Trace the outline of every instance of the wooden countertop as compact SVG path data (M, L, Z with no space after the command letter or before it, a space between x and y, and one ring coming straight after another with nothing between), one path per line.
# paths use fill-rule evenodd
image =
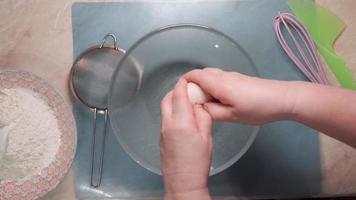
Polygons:
M72 41L71 10L72 0L58 0L54 1L42 0L5 0L0 2L0 67L14 67L32 72L50 81L62 94L69 102L68 80L68 76L72 62ZM322 167L322 195L345 195L356 194L356 150L329 137L321 134L320 139L321 165ZM317 3L331 10L343 20L347 26L346 30L339 38L335 44L335 51L346 61L347 65L354 73L356 78L356 1L350 0L317 0ZM55 200L64 199L68 200L75 199L73 181L73 173L71 170L61 184L54 190L47 195L44 199L51 199Z

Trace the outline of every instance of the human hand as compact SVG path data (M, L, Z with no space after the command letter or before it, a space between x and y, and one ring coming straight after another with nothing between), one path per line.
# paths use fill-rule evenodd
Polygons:
M206 68L204 69L193 70L182 76L189 82L193 82L197 84L207 93L214 97L218 101L207 102L203 104L205 111L206 109L214 120L238 122L248 124L260 124L287 118L287 114L293 111L294 100L288 89L288 82L285 82L273 80L262 79L254 77L250 77L236 72L227 72L214 68Z
M165 191L165 199L210 199L207 185L211 161L212 141L211 134L212 124L212 120L209 114L205 111L201 105L193 105L189 100L187 92L187 81L182 78L177 83L175 88L164 97L161 103L161 132L160 139L161 161L161 167L164 181Z

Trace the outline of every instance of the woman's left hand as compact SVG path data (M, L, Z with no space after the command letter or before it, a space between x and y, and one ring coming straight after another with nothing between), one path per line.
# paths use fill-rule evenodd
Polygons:
M201 105L194 105L190 103L187 92L187 81L182 77L177 83L175 88L164 97L161 103L161 133L160 137L161 165L165 189L165 199L210 199L208 188L208 179L211 161L212 141L211 134L212 124L212 120L209 114L205 111Z

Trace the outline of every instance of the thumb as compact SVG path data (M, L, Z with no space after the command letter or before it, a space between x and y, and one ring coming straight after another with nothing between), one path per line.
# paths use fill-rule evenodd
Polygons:
M207 138L211 136L212 125L212 121L211 117L207 111L200 105L199 104L195 104L194 107L194 112L196 120L196 123L198 127L199 131L205 139L209 139Z
M215 102L206 102L208 103L204 103L204 108L210 115L214 120L221 121L229 121L227 122L235 121L235 115L232 107L230 106Z

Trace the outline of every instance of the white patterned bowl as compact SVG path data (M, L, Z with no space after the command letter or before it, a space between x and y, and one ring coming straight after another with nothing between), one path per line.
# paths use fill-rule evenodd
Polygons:
M25 71L9 70L4 70L0 72L0 89L6 88L8 89L20 87L31 90L38 94L48 105L52 110L56 117L60 133L60 144L55 156L54 161L34 175L29 177L24 180L15 180L10 181L5 179L0 180L0 200L8 199L15 200L26 199L30 200L42 197L47 193L58 185L70 168L75 154L77 138L75 122L71 111L69 107L65 102L63 98L49 83L35 75Z

